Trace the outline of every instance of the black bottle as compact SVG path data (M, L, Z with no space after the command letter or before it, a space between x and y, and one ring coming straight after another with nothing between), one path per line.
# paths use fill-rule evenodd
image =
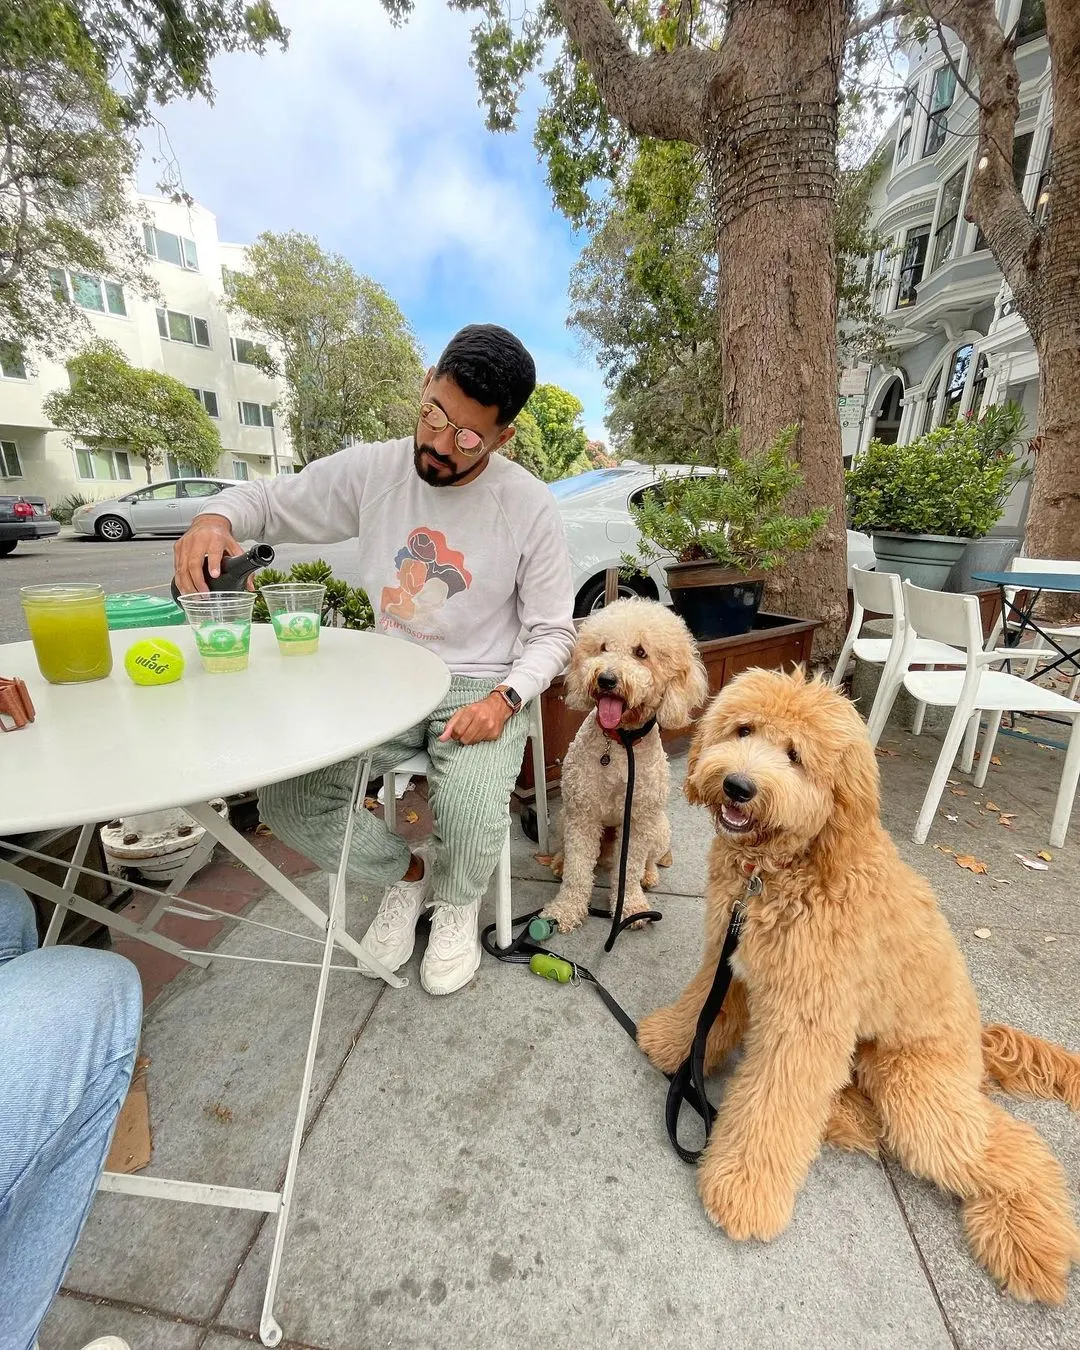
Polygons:
M275 554L271 546L264 544L257 544L245 553L223 559L220 575L216 578L210 577L208 565L204 560L204 579L210 591L236 591L245 589L246 580L251 574L268 566L273 562ZM174 577L171 588L174 601L178 601L180 593Z

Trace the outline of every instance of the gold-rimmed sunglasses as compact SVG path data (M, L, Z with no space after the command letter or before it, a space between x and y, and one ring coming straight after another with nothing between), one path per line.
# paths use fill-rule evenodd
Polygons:
M448 426L452 427L455 433L454 440L459 451L468 457L476 457L485 449L485 442L478 433L471 429L459 427L450 421L443 410L436 404L425 402L420 406L420 420L433 432L440 432Z

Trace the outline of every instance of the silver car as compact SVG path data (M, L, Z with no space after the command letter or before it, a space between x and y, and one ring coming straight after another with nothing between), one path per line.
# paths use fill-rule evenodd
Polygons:
M639 505L661 471L670 475L694 472L688 466L624 464L615 467L595 470L549 484L561 515L571 559L575 597L575 617L582 617L603 605L606 569L620 566L623 553L635 554L639 535L629 507ZM651 566L647 575L620 579L620 595L640 595L669 604L663 560ZM849 529L846 534L849 584L852 564L872 570L876 563L871 539L866 535ZM697 469L698 474L713 470Z
M219 478L178 478L155 482L114 499L97 502L78 508L71 519L75 533L115 542L131 539L134 535L179 535L185 532L209 497L216 496L226 488L238 485L238 481Z

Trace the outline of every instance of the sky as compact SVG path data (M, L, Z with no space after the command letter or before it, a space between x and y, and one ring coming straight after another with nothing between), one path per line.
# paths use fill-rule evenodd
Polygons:
M451 12L443 0L420 0L409 24L395 30L378 0L277 0L276 9L292 35L287 51L225 56L213 64L216 103L171 104L159 113L188 193L217 216L222 241L247 244L262 230L307 232L385 287L403 309L430 360L458 327L470 322L500 322L521 337L536 359L539 380L566 387L584 403L586 430L603 439L604 391L601 372L566 325L568 279L584 241L553 208L531 138L542 89L530 87L516 133L495 135L486 130L468 57L470 16ZM140 170L140 188L152 192L160 175L158 143L148 139Z

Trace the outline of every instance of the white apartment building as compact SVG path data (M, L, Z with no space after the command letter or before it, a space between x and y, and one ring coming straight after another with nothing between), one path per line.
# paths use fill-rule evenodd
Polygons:
M909 47L907 80L900 112L882 143L889 164L876 189L870 219L886 242L878 256L872 279L876 307L890 322L895 363L847 373L841 389L841 415L845 425L845 455L859 452L872 438L904 443L965 413L1012 399L1027 411L1029 432L1035 432L1038 394L1038 359L1025 323L1014 310L1010 291L975 225L964 220L967 192L976 155L978 112L962 85L974 78L962 44L950 34L950 53L962 76L959 83L935 36ZM1052 120L1049 59L1043 0L998 0L998 15L1006 32L1016 27L1016 60L1022 86L1014 149L1015 179L1036 219L1047 207ZM1023 482L1014 494L996 533L1022 533L1029 484Z
M274 409L284 387L249 362L252 343L238 319L225 311L223 269L244 270L245 249L219 240L215 215L200 205L188 206L149 196L139 196L149 268L160 288L161 302L148 301L108 279L55 270L53 279L87 315L95 334L114 342L134 365L163 371L191 387L219 429L223 449L216 473L225 478L246 479L293 471L294 459L288 435ZM65 434L54 429L42 413L42 398L53 389L69 387L64 364L41 360L34 369L10 352L0 359L0 491L42 494L51 504L74 492L93 499L114 497L147 481L144 462L123 452L72 447ZM190 474L171 459L153 468L154 480Z

